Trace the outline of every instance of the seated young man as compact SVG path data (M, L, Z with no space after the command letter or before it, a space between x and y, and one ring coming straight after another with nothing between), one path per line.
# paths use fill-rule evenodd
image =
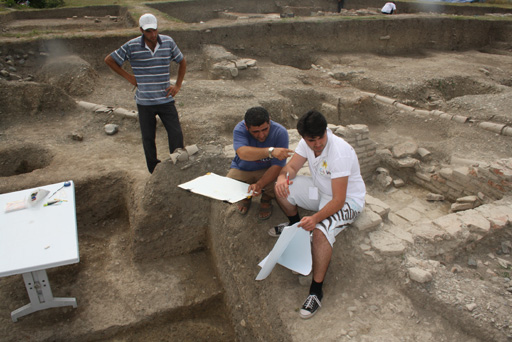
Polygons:
M293 151L288 149L289 143L288 132L283 126L271 120L268 111L262 107L255 107L248 109L243 120L237 124L233 132L233 143L236 155L231 164L227 177L251 184L247 190L254 196L262 195L260 202L259 220L267 220L272 214L271 199L275 198L274 191L274 183L287 158ZM237 202L237 209L243 216L248 212L251 202L251 198Z
M302 138L298 145L292 158L279 174L275 187L277 201L289 219L289 223L284 223L270 229L269 234L276 237L280 235L284 227L300 222L298 226L312 233L312 240L313 278L309 294L300 311L300 317L305 318L311 318L321 306L321 302L323 295L322 287L332 254L332 249L336 235L342 231L347 225L353 222L363 209L365 201L366 187L360 173L360 168L357 156L353 148L341 138L333 134L331 130L327 128L327 121L321 113L314 111L310 111L301 117L297 125L297 129ZM298 172L302 167L308 161L311 177L297 176ZM311 216L306 216L301 219L298 212L298 207L316 212Z

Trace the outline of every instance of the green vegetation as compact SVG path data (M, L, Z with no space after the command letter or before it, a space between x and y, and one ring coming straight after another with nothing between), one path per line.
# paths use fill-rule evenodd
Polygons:
M5 4L5 6L9 7L20 8L25 8L29 7L34 8L53 8L60 7L64 6L64 0L32 0L28 1L16 0L1 0L1 2Z

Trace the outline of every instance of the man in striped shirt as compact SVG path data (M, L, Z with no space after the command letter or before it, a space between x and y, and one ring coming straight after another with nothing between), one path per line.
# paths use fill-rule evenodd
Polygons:
M183 136L174 98L181 88L186 71L186 60L177 45L171 37L158 34L157 20L154 15L148 13L141 16L139 22L142 35L129 41L105 58L106 64L114 71L120 75L137 88L135 99L138 109L139 122L141 130L144 151L149 172L153 173L156 166L160 161L157 157L155 140L156 130L156 115L159 116L167 132L170 153L173 153L176 149L184 147ZM178 63L178 74L174 86L170 82L170 62ZM129 61L133 71L133 75L124 70L122 66L125 61Z

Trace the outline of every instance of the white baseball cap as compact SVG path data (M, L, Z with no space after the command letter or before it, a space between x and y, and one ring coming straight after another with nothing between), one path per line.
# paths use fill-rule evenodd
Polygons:
M139 25L143 30L152 29L157 29L157 20L155 16L149 13L145 13L147 14L142 15L139 20Z

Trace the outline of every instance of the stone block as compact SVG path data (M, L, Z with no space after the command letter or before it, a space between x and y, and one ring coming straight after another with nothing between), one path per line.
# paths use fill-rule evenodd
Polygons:
M409 222L416 222L424 218L422 214L416 210L412 208L407 207L396 211L396 215L397 215Z
M185 149L189 156L192 155L193 155L199 151L199 147L198 149L197 145L188 145L190 146L186 146Z
M440 194L428 193L427 196L426 200L429 201L442 201L444 200L444 196Z
M451 180L452 178L453 173L453 169L449 168L441 168L443 169L439 170L439 175L444 178L447 179Z
M410 140L409 141L405 141L396 145L392 147L392 152L394 157L397 158L402 158L414 155L417 152L418 148L417 144L414 141Z
M388 205L382 201L367 194L365 198L366 206L368 206L370 210L376 213L383 218L386 218L391 209L389 205Z
M403 241L392 234L388 232L382 231L374 231L369 234L370 241L373 248L383 255L392 256L397 256L402 254L405 250L406 246Z
M445 231L436 226L432 223L428 222L424 222L416 225L410 231L414 238L421 238L433 242L437 241L442 240L445 233Z
M390 233L396 237L408 243L412 244L414 243L413 236L410 232L406 231L403 227L393 226L388 227L384 230Z
M472 203L453 203L450 208L451 212L465 211L466 210L471 209L474 207Z
M398 169L399 168L414 168L418 163L419 165L420 161L414 158L408 157L404 157L406 158L397 159L396 161Z
M454 237L459 237L463 229L462 228L462 223L459 219L459 216L455 214L450 214L438 218L433 221L433 224L449 234Z
M369 133L369 129L367 125L361 124L354 124L352 125L348 125L346 126L350 133L357 134Z
M469 229L469 231L474 232L480 234L484 234L488 233L491 227L491 223L484 216L474 210L470 210L459 216L459 218L463 225Z
M382 222L382 220L381 216L367 208L365 208L358 218L356 220L352 225L361 231L369 230L377 228Z
M408 273L411 280L421 283L431 282L432 278L432 274L429 272L420 268L416 267L413 267L408 269Z
M430 182L431 180L431 174L426 173L422 172L416 172L416 174L415 174L418 178L423 180L427 182Z
M393 183L394 187L399 188L405 186L405 182L401 179L397 178L398 179L393 179Z

